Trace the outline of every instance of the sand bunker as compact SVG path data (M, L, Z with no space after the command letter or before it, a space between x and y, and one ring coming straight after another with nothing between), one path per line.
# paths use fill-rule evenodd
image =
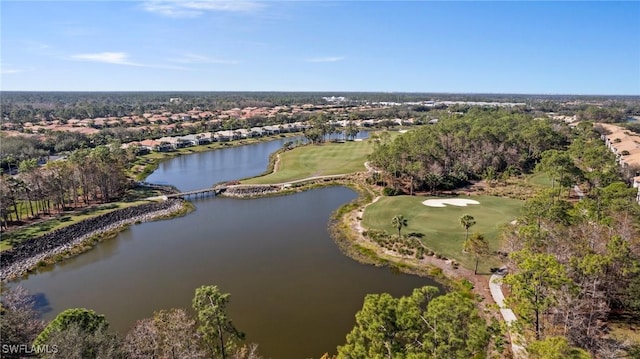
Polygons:
M455 198L450 198L448 199L429 199L422 202L424 205L432 207L446 207L446 205L450 205L463 207L469 204L481 204L475 200Z

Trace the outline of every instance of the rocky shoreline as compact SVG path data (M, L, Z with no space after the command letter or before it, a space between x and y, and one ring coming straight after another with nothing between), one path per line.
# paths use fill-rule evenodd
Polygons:
M220 195L225 197L242 198L248 198L261 197L270 195L281 192L284 189L282 185L231 185L225 187L220 191Z
M54 231L39 237L30 239L17 245L12 249L2 252L0 260L0 281L6 281L15 279L37 267L44 261L50 258L64 253L80 245L87 240L95 236L115 230L129 224L148 221L180 212L183 208L183 201L179 199L171 199L161 202L148 203L121 209L88 219Z

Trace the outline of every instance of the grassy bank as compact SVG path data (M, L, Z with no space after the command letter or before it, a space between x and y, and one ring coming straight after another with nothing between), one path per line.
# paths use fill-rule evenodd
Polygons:
M372 187L358 183L352 182L343 184L356 191L359 195L357 199L338 208L332 215L329 225L329 229L331 236L344 254L361 263L379 266L386 266L398 272L428 277L437 281L443 285L450 288L456 288L460 286L460 283L452 278L447 278L440 268L428 266L418 263L414 260L390 256L384 253L379 246L371 242L367 242L360 240L359 235L353 230L351 221L352 219L351 213L356 210L361 208L371 202L378 194Z

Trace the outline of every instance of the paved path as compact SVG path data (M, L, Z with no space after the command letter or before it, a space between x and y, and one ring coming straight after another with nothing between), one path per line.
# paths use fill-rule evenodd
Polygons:
M510 327L517 319L513 311L505 306L504 301L505 299L501 289L502 280L504 276L501 274L493 274L490 279L489 284L491 294L494 300L499 307L502 315L508 327ZM512 347L512 352L515 359L523 359L528 357L525 347L521 344L524 344L524 338L517 332L510 330L511 343Z

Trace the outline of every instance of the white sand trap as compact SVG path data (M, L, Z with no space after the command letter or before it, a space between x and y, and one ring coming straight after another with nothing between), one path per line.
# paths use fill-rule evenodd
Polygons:
M407 130L400 130L397 132L402 133L406 133L409 131Z
M357 138L359 139L354 139L355 142L361 142L364 140L361 138Z
M422 202L424 205L432 207L446 207L446 205L450 205L464 207L470 204L481 204L475 200L455 198L450 198L448 199L429 199Z

